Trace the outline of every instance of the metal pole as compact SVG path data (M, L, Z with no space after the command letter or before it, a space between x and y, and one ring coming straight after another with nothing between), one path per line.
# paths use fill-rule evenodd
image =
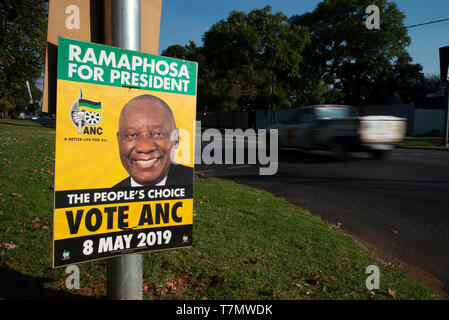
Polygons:
M108 260L107 269L107 298L111 300L143 300L142 281L142 254L130 254Z
M105 40L106 44L131 50L140 51L141 47L141 43L140 0L105 0ZM117 300L143 300L142 283L142 254L129 254L120 257L109 259L107 264L108 270L107 275L108 279L107 286L107 291L108 299Z
M448 147L448 140L449 122L449 84L447 84L446 87L446 103L445 114L444 121L445 119L444 128L444 146L447 147Z
M140 0L105 0L105 40L106 44L132 50L140 51L141 47L141 24L140 13L141 9Z

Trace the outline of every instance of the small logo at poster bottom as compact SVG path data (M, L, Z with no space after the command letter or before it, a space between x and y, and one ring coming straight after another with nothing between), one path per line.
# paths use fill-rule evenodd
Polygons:
M189 237L187 235L183 235L182 240L183 243L187 243L189 241Z
M66 260L70 259L70 251L66 250L64 250L63 253L63 258L61 259Z

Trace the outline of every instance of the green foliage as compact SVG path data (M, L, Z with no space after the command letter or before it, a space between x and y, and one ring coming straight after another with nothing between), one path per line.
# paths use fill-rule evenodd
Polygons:
M164 56L176 58L185 60L196 61L200 62L202 61L199 61L201 56L201 48L197 46L195 42L194 41L190 41L188 46L173 45L164 50L161 55Z
M403 24L404 16L395 3L384 0L322 0L314 11L289 18L280 12L272 14L270 6L248 12L232 11L227 18L215 23L203 36L204 47L198 47L193 43L184 47L177 45L169 47L164 53L169 56L198 61L200 66L199 75L198 105L200 110L231 110L246 106L262 106L276 109L322 103L345 103L355 105L377 103L386 103L389 97L398 96L405 102L422 101L428 92L424 92L426 81L419 64L414 64L406 50L411 41ZM366 8L374 3L380 10L380 30L368 30L364 24L369 15L365 13Z
M344 103L356 105L385 102L388 97L399 95L405 103L413 101L420 105L427 104L426 93L435 92L428 78L424 78L420 64L411 64L411 59L406 50L411 41L403 24L404 16L393 2L385 0L322 0L312 12L288 17L281 12L272 13L270 6L245 13L240 11L233 11L224 19L211 26L203 36L203 46L199 47L192 40L187 46L173 45L163 51L162 55L199 62L198 97L198 110L234 110L240 107L256 107L285 108L318 103ZM24 81L29 81L36 101L41 95L34 86L35 80L41 75L45 50L46 13L47 8L44 0L5 0L0 8L0 108L5 114L25 110L28 106L29 99ZM373 3L380 8L381 30L369 30L364 26L368 15L364 10Z
M209 79L209 85L219 87L219 96L227 93L228 99L220 105L221 109L228 109L232 110L240 106L268 105L273 106L285 100L285 88L289 80L296 78L299 73L299 66L302 59L301 53L308 41L308 33L304 28L288 23L288 17L279 12L271 13L271 6L253 10L247 14L237 11L232 11L226 20L221 20L210 28L203 36L205 61L208 67L214 71L214 76ZM224 83L222 79L230 80ZM212 99L215 93L211 92Z
M356 105L374 103L382 103L385 98L392 95L398 88L410 87L411 83L406 83L405 77L418 82L422 76L420 65L412 65L405 48L409 45L411 41L403 24L404 14L399 11L395 3L384 0L323 0L313 12L294 16L289 19L291 23L308 27L311 35L311 41L304 53L304 62L301 67L304 73L301 79L301 84L309 90L313 90L317 83L324 83L332 86L336 94L337 102ZM381 30L368 30L365 26L365 22L368 17L364 10L371 4L378 5L380 12ZM324 91L321 98L325 98L328 92Z
M260 9L255 9L247 14L239 11L232 11L227 18L213 25L203 36L204 46L200 48L192 41L189 46L182 47L178 45L170 46L161 54L177 58L199 61L198 104L201 110L220 110L224 111L233 110L240 106L267 106L278 107L286 104L289 91L290 82L298 77L302 57L301 53L308 41L308 33L304 28L288 23L288 17L280 13L271 13L271 6Z
M408 137L401 143L400 147L403 148L424 149L441 150L445 150L449 151L449 147L444 146L444 140L441 136L441 132L433 131L426 137Z
M45 56L47 15L47 10L45 1L41 0L4 0L0 8L0 56L0 110L7 113L16 107L26 108L29 102L29 98L26 87L27 80L32 84L41 75Z
M440 74L426 74L414 87L412 90L408 90L407 93L411 100L415 102L415 107L424 108L439 108L444 109L447 102L447 98L444 94L446 89L440 78ZM439 93L443 95L431 98L427 98L427 94L431 93Z

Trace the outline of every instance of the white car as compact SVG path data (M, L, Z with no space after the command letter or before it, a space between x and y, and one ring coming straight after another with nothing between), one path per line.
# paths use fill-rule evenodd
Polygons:
M298 148L320 150L332 150L337 158L345 159L349 151L369 151L377 158L384 156L387 151L392 149L404 139L406 128L406 119L392 116L367 116L359 117L356 109L350 106L342 105L313 105L298 108L292 113L291 118L286 121L275 123L271 128L278 129L280 147Z

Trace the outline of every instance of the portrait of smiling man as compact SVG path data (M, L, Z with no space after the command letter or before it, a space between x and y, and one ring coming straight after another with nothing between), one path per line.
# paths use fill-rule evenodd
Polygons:
M172 160L175 150L179 144L179 131L176 126L174 115L167 103L155 96L146 94L134 98L127 103L122 110L119 119L117 137L121 162L130 176L113 187L163 186L178 185L191 185L193 181L193 169L176 163Z

